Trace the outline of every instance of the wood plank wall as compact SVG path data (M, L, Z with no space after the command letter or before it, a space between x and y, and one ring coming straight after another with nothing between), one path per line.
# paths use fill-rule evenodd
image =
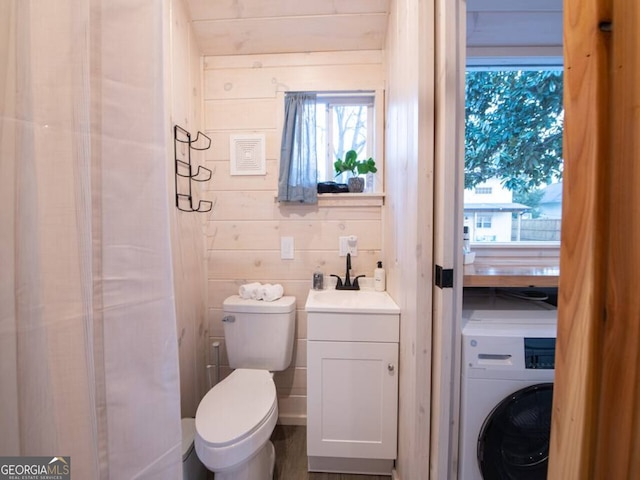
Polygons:
M549 474L549 479L635 479L640 478L640 319L640 271L639 156L640 63L638 33L640 26L640 8L636 0L565 0L565 157L558 335ZM606 22L610 28L600 28Z
M181 411L182 417L194 417L199 402L208 389L205 366L207 337L206 330L206 314L205 259L202 220L201 214L182 212L173 207L174 198L170 198L170 221L174 285L179 352ZM194 38L186 8L182 0L172 0L170 29L171 47L170 64L171 103L168 135L173 136L173 125L177 124L195 133L201 127L199 122L202 116L201 71L201 56ZM167 143L167 167L169 191L174 192L174 148L172 140ZM202 159L201 155L194 154L194 161Z
M284 92L289 91L327 91L374 90L379 98L384 94L384 60L382 51L350 52L229 56L209 56L204 58L204 89L205 131L213 140L212 148L206 152L206 166L215 172L203 195L214 202L213 212L207 214L206 237L206 253L208 265L208 314L210 341L221 341L223 373L228 373L222 326L222 303L227 296L237 293L240 285L247 282L282 283L286 294L297 298L297 323L294 359L289 369L275 375L279 399L280 421L284 423L304 424L306 420L306 318L304 307L313 272L318 266L326 273L344 274L344 257L338 257L338 236L358 235L358 255L352 262L356 273L371 276L377 260L382 259L382 207L363 202L344 206L321 204L317 206L288 205L276 203L281 132L284 112ZM229 135L261 133L266 137L266 176L230 176ZM287 260L280 259L280 240L281 236L293 236L295 246L295 259ZM382 157L381 151L375 158L380 164ZM383 111L375 114L382 119Z
M432 299L433 245L434 112L435 79L434 72L434 39L435 12L433 3L419 0L397 1L391 3L386 50L388 69L386 148L387 162L386 177L387 193L384 239L387 268L388 289L401 308L400 349L398 457L394 479L408 480L429 478L432 360Z

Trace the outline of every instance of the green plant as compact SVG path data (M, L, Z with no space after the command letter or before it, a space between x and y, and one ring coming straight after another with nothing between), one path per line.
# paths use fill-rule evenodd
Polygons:
M336 172L336 176L348 171L355 175L360 175L370 173L376 173L377 169L373 157L366 160L357 161L357 152L354 150L350 150L346 152L344 160L338 158L334 163L334 167Z

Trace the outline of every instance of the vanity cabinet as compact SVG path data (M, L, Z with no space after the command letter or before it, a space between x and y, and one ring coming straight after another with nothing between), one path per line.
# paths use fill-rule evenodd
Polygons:
M351 313L326 313L308 312L307 369L307 449L310 471L374 474L390 474L397 454L398 364L399 314Z

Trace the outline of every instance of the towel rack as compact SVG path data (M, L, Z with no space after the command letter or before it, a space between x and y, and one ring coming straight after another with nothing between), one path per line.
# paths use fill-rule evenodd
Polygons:
M179 210L187 212L199 212L204 213L212 210L213 204L211 201L203 200L199 200L196 208L194 208L194 201L192 191L192 182L205 182L210 180L213 172L209 169L200 165L194 170L194 166L191 161L191 150L201 151L206 150L211 147L211 138L198 130L196 137L192 141L190 132L175 124L174 132L175 184L176 198L176 206ZM182 159L178 152L178 144L188 144L187 152ZM179 182L179 177L188 178L188 182ZM180 190L181 185L186 192ZM196 146L201 143L204 146Z

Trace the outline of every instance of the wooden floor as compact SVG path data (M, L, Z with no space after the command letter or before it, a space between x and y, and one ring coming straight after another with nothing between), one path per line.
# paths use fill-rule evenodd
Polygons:
M302 426L277 425L272 435L271 440L275 447L276 453L276 462L273 480L389 480L390 476L355 475L353 474L313 473L307 472L306 439L306 427Z

